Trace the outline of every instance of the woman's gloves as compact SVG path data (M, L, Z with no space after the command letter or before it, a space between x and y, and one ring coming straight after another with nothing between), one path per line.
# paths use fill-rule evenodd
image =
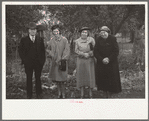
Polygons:
M93 51L91 51L87 53L86 54L85 52L83 57L88 58L93 56Z
M109 58L105 57L107 58L105 58L102 60L103 64L108 64L109 62Z

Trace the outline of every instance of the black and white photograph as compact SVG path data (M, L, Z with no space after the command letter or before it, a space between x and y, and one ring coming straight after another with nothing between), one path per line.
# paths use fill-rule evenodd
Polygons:
M6 119L20 119L24 117L23 119L57 119L61 118L68 119L81 119L86 116L89 119L123 119L129 119L129 114L131 119L140 119L147 119L148 115L147 111L148 101L148 27L148 6L147 2L89 2L85 1L75 2L40 2L36 1L28 2L22 1L20 2L2 2L2 32L3 64L6 66L2 68L2 102L5 106L1 109L5 110L2 116ZM25 115L22 110L19 114L6 115L6 112L12 112L17 104L16 112L23 109L26 104L29 109L25 109ZM53 111L59 113L64 110L67 110L58 116L55 114L47 115ZM132 109L139 112L133 114L129 113ZM35 111L32 116L28 116L29 112L32 113L33 109ZM44 109L46 110L46 114L42 114ZM125 108L127 108L128 112L124 112ZM9 104L11 103L12 108L11 110ZM37 114L39 109L41 113ZM34 108L30 109L29 105ZM110 115L104 114L109 112ZM92 113L88 112L92 109ZM118 114L122 112L125 114ZM66 106L65 109L62 105ZM141 103L138 103L139 99ZM61 108L58 110L58 106ZM77 105L79 109L77 110Z

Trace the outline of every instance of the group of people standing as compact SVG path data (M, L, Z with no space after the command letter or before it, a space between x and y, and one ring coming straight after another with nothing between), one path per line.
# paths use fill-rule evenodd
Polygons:
M118 44L115 37L110 34L110 30L107 26L103 26L100 30L99 35L94 41L94 37L90 37L90 30L88 27L84 27L79 30L80 36L75 42L75 53L77 54L76 71L77 88L81 90L81 98L84 98L84 87L89 87L89 97L93 98L92 89L97 86L98 91L102 90L106 92L107 96L111 93L117 93L121 92L121 86L119 70L118 61L117 59L119 52ZM32 79L33 71L35 71L36 86L36 90L37 98L42 98L41 79L40 80L41 72L45 61L46 55L46 51L49 58L50 56L50 61L49 80L53 81L57 83L58 91L58 98L66 98L65 91L65 83L67 80L68 65L68 61L70 54L70 47L68 41L66 37L62 36L61 29L59 25L55 25L51 28L53 36L49 40L47 44L47 48L45 52L45 48L43 39L36 35L37 31L36 25L33 21L28 25L29 35L26 37L22 38L20 43L19 50L19 54L24 65L27 78L27 98L30 99L32 98Z

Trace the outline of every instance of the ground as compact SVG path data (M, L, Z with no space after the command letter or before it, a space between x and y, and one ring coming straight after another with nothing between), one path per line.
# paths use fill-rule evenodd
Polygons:
M145 73L141 72L137 75L136 74L136 78L132 78L136 80L131 80L127 78L121 78L122 90L123 91L117 94L112 94L112 96L110 98L122 99L127 98L145 98L145 83L144 74ZM19 80L15 77L7 77L6 90L6 98L9 99L26 99L26 83L25 79L21 80L21 81ZM44 80L44 77L42 81L43 95L43 99L57 99L57 88L55 84L47 82L47 80ZM69 81L66 84L66 99L70 99L74 98L75 99L79 99L80 97L80 90L77 90L75 87L76 83L74 80L73 82ZM106 99L106 95L105 92L101 91L97 91L96 88L93 91L93 99ZM33 99L36 99L35 88L35 84L33 80ZM88 99L89 97L88 92L88 88L86 88L85 91L85 95L84 99ZM74 77L70 75L70 79ZM74 93L73 97L71 97L72 93Z
M145 70L145 66L142 66L143 69L139 69L135 63L133 62L133 58L131 49L129 48L132 48L132 44L123 44L119 44L121 49L120 51L119 60L120 74L121 78L122 92L121 92L117 94L111 94L113 95L109 98L124 99L132 98L130 99L137 98L145 98L145 72L142 72ZM13 61L7 62L6 67L6 99L26 99L26 78L25 73L21 70L20 61L15 61L15 59L13 63ZM75 99L79 99L80 97L80 90L76 90L76 80L74 75L73 74L75 73L73 73L76 67L76 55L72 52L69 60L68 63L69 67L68 68L68 80L66 84L66 99L70 99L74 98ZM48 76L48 72L49 68L48 63L49 65L48 58L46 63L44 67L43 68L41 80L42 80L43 98L44 99L57 99L57 88L55 84L47 80ZM93 99L106 99L106 95L105 93L101 91L97 91L96 87L95 89L94 87L93 94ZM35 82L33 78L33 99L36 99L35 88ZM88 92L88 88L86 88L85 91L85 99L89 98Z

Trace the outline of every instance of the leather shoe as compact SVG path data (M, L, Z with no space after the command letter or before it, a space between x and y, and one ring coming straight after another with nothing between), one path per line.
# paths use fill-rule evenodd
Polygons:
M42 94L38 94L37 97L37 99L42 99Z
M63 93L62 98L65 99L65 94L64 95Z
M94 97L91 95L88 97L91 99Z
M85 97L83 96L79 97L82 99Z
M31 96L27 96L27 99L31 99L33 97Z
M62 98L62 95L58 95L58 99Z

